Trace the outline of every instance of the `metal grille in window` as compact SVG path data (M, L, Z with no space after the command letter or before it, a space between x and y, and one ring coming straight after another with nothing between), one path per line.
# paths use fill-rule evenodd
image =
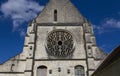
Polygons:
M84 67L79 65L75 67L75 76L85 76L84 71Z

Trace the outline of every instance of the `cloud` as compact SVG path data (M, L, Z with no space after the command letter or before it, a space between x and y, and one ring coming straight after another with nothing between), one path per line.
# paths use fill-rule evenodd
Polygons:
M20 29L18 30L20 33L20 37L24 37L26 34L25 30L24 29Z
M103 25L104 27L113 28L119 28L120 30L120 20L115 19L111 18L112 19L107 19Z
M93 24L94 31L98 33L99 34L101 34L105 32L103 27L102 26L94 25Z
M8 1L2 4L0 8L0 10L3 14L4 18L11 18L13 22L13 30L15 31L25 22L27 22L31 20L37 16L38 15L36 14L42 10L44 6L41 6L36 2L32 0L8 0Z
M112 28L112 30L115 29L120 29L120 20L119 19L111 18L106 18L98 25L94 25L94 29L96 33L97 32L99 34L100 34L111 31Z

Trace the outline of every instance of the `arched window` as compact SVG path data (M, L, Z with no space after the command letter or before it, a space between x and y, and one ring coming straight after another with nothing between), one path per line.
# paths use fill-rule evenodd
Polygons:
M54 10L54 21L57 21L57 10Z
M37 76L47 76L47 67L45 66L41 66L37 68Z
M84 67L80 65L76 65L78 66L75 66L75 76L85 76L84 71Z

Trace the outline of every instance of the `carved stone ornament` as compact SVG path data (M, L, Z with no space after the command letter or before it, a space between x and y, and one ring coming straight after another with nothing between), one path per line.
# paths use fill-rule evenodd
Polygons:
M71 33L69 31L61 29L57 29L59 30L54 30L48 34L47 40L46 44L47 42L46 47L47 51L49 55L57 57L66 57L72 54L74 50L74 46L73 37Z

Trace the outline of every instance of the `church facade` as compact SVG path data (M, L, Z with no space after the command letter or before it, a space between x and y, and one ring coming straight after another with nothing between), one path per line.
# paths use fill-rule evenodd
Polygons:
M50 0L43 10L29 25L27 29L27 33L25 39L24 47L23 48L23 52L6 62L0 65L0 76L91 76L91 74L95 71L99 64L103 61L106 56L106 54L97 46L95 38L93 31L93 27L91 23L86 20L70 1L71 0Z

